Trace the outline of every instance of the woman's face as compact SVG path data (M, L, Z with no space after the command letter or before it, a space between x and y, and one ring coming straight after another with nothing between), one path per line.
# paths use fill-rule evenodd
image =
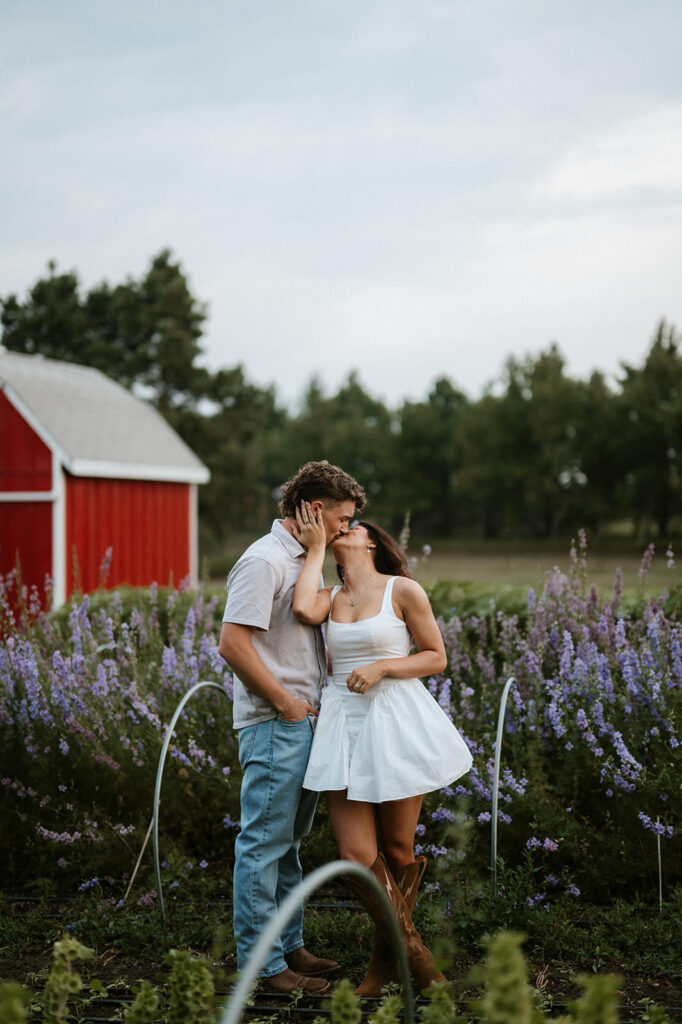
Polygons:
M344 554L354 550L363 549L366 551L369 546L375 546L367 530L364 526L357 524L349 529L346 533L334 540L331 546L335 558L338 563L343 563Z

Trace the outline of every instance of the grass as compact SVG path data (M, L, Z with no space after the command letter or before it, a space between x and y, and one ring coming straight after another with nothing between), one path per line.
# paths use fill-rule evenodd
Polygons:
M475 970L485 954L484 936L506 927L527 934L525 946L531 981L546 1008L557 1011L578 995L580 974L617 973L624 977L618 996L629 1020L641 1020L648 1000L671 1008L671 1020L682 1019L682 980L677 952L681 938L679 913L682 894L678 890L659 915L657 908L637 902L617 901L612 907L555 907L550 916L502 901L494 905L486 898L478 902L476 911L459 904L450 917L426 898L420 900L416 920L426 940L442 956L446 976L452 981L454 995L461 1006L480 994L480 981ZM169 947L192 950L213 965L218 989L226 993L235 964L228 902L213 901L200 894L171 906L167 928L161 925L156 907L141 910L134 905L122 911L102 904L89 893L65 900L46 898L32 904L6 897L0 901L0 930L5 938L0 953L0 978L15 980L39 991L52 961L52 943L67 932L94 949L94 959L78 968L85 978L99 978L112 995L128 995L141 980L157 981L169 971L164 959ZM305 943L312 951L340 960L345 975L356 983L363 976L372 930L366 914L354 908L318 909L311 905L306 915ZM347 898L342 889L324 898Z
M571 564L569 552L565 550L539 549L534 551L509 548L501 550L455 550L436 546L429 558L419 563L415 574L421 583L432 584L440 580L457 580L494 587L509 586L526 589L531 586L537 591L542 588L547 573L556 567L568 575ZM631 552L604 552L588 554L587 585L595 584L601 593L612 589L617 567L622 570L625 593L634 595L640 587L638 573L641 557ZM646 592L659 592L673 583L677 574L666 567L665 558L656 558L646 580Z
M570 537L557 541L439 540L431 542L432 552L426 559L422 553L423 541L412 538L407 556L418 558L413 574L423 585L430 587L438 581L469 584L490 588L542 589L547 573L556 567L568 574L570 567ZM656 545L656 554L644 585L638 575L645 543L617 536L602 539L588 547L587 566L587 583L596 585L601 593L611 591L617 568L622 570L625 596L633 597L642 592L659 593L679 582L679 570L668 568L665 556L666 545ZM225 576L240 554L253 540L254 536L234 536L227 541L219 556L212 560L209 572L211 589L224 590ZM328 550L324 567L325 582L332 583L337 579L334 561Z

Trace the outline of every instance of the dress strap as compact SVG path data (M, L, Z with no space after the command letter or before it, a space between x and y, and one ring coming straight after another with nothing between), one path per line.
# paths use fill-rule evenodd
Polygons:
M388 612L393 614L392 601L392 595L393 585L396 577L394 576L389 578L385 588L381 610L381 614Z
M342 585L337 585L332 588L330 603L329 617L331 613L335 597L339 590L342 589Z

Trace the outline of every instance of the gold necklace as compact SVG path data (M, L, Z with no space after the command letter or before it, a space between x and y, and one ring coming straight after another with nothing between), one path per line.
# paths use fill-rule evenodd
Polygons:
M346 592L347 598L351 607L356 607L356 601L351 597L344 582L342 589ZM373 577L370 577L360 589L357 594L358 597L366 588L372 580Z

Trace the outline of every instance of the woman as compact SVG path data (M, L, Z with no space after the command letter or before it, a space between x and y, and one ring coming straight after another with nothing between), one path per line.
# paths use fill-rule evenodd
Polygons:
M425 592L411 577L398 544L380 528L364 521L338 536L331 544L343 585L318 590L325 550L324 524L305 501L297 512L298 538L308 551L294 591L293 612L302 621L316 625L328 619L327 639L332 674L324 691L304 787L326 792L329 816L341 857L368 866L385 890L398 917L414 979L419 989L443 980L410 917L427 860L414 857L413 842L424 793L446 786L469 770L472 757L463 739L418 678L440 672L447 666L444 644ZM396 978L396 963L378 906L362 883L346 880L375 921L372 955L366 976L357 991L361 995L379 995L383 985Z

